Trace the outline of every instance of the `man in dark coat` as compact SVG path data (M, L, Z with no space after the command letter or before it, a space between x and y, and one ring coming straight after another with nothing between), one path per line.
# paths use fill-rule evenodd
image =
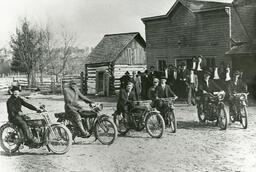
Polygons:
M65 108L65 112L70 118L70 119L74 126L78 127L82 135L80 136L85 137L86 137L89 135L87 131L84 128L81 120L81 116L79 112L83 109L81 105L78 103L79 99L81 99L85 102L90 104L94 103L93 101L89 99L81 93L76 85L76 82L73 80L71 80L69 84L69 86L64 88L64 94Z
M182 62L181 67L177 75L178 82L178 86L177 86L179 90L178 92L179 94L177 95L184 99L188 98L187 97L187 91L188 93L187 84L187 76L189 75L189 71L188 71L186 66L184 62L183 64Z
M125 89L124 88L120 90L119 96L117 104L117 109L118 113L126 113L130 111L128 110L131 110L134 105L133 101L136 101L136 97L134 91L133 92L133 87L134 85L132 81L128 81L127 85Z
M146 69L143 75L142 73L141 80L141 90L142 88L141 92L141 96L143 100L147 100L148 98L148 91L150 87L151 83L150 84L150 79L148 75L148 71Z
M29 109L34 111L41 112L41 110L32 105L27 102L22 98L19 95L20 91L21 91L19 87L13 86L13 88L11 90L12 94L8 100L7 99L7 104L8 120L12 123L18 126L22 130L24 135L28 142L33 143L39 143L39 141L33 137L33 136L30 130L29 129L27 124L24 118L21 108L23 106Z
M199 104L203 104L204 108L206 105L207 102L208 104L209 95L207 95L208 93L213 94L214 92L218 92L222 90L211 78L210 80L211 74L211 72L210 71L206 71L204 74L204 78L202 82L199 83L199 89L198 93L200 97L200 99Z
M130 81L131 77L130 79L130 74L127 70L125 73L125 75L123 75L120 79L120 85L121 83L120 88L123 89L121 88L126 88L128 81Z
M240 77L240 73L239 71L235 71L233 75L233 77L231 81L230 83L229 81L228 90L229 105L229 109L231 113L234 113L235 98L234 95L236 93L247 93L247 87L245 83L238 77Z

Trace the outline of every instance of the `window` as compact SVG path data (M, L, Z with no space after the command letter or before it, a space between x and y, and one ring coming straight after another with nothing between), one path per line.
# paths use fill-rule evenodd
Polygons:
M208 67L215 67L215 58L206 58L206 62Z
M162 59L158 59L158 71L164 71L167 66L167 59L165 58L160 58Z

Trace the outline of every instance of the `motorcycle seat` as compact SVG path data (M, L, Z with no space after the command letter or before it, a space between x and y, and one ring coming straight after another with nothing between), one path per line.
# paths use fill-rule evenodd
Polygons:
M60 112L62 113L54 113L55 117L58 118L64 119L66 115L65 112Z

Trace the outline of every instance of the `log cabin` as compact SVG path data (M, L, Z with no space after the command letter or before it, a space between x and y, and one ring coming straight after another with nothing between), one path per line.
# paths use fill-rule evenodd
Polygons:
M131 75L133 71L139 71L143 72L146 68L146 61L145 48L146 44L144 40L138 32L132 32L130 33L108 34L103 37L103 38L97 45L89 55L86 60L85 67L85 92L88 94L98 94L107 96L111 95L115 95L119 90L120 84L120 78L124 75L127 70Z

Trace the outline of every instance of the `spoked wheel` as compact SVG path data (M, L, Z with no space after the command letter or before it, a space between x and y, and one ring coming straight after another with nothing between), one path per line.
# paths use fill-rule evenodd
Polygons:
M152 138L158 138L162 137L163 134L165 129L165 124L164 120L161 115L157 112L149 112L151 113L147 114L145 122L146 128L146 130Z
M63 125L59 124L53 124L49 129L48 127L47 136L47 142L48 140L47 146L50 150L56 154L63 154L69 151L71 147L72 141L72 137L71 133L67 127Z
M168 110L168 112L166 114L166 123L165 123L167 128L168 126L170 128L172 133L175 133L177 129L177 123L173 110Z
M16 152L19 148L22 142L21 143L22 138L22 134L18 129L17 127L10 123L7 123L2 126L1 125L0 132L0 143L1 147L4 151L8 153L12 153Z
M248 112L246 106L245 106L241 108L240 111L240 122L242 125L243 129L247 129L248 123L247 119L248 117Z
M203 104L198 104L197 109L199 121L201 123L205 123L206 119L206 114L204 112L203 108Z
M76 138L77 134L75 127L71 124L69 124L65 126L70 130L70 131L72 135L72 140L74 140Z
M108 118L104 118L98 121L97 122L95 128L95 133L96 137L101 143L105 145L109 145L113 143L117 136L117 129L115 124Z
M218 123L219 127L223 130L226 130L227 128L228 123L228 119L226 111L224 105L222 105L219 110Z
M117 130L121 135L125 135L129 130L129 128L127 128L127 124L124 123L126 122L125 118L124 118L122 113L120 114L114 114L114 122L117 128Z

